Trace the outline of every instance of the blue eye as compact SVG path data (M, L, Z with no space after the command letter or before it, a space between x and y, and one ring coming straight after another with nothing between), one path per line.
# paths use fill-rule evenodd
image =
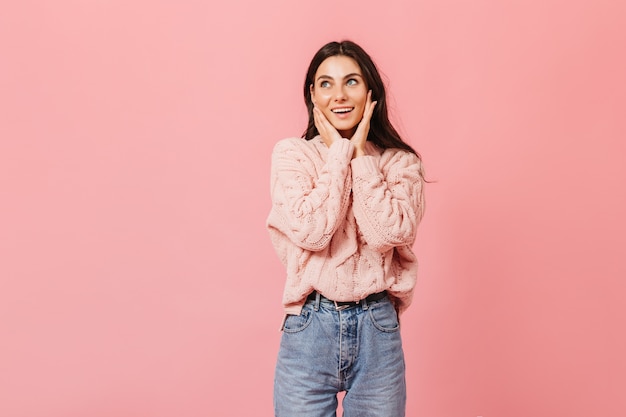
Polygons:
M325 88L329 87L330 85L331 84L327 81L323 81L320 83L320 87Z
M358 82L356 79L349 79L346 84L349 86L353 86L359 83Z

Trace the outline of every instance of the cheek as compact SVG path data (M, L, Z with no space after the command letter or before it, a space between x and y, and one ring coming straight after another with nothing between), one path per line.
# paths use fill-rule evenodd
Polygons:
M365 108L365 103L363 103L357 108L357 112L356 115L359 121L360 120L361 120L363 116Z
M327 93L327 94L317 92L311 97L320 105L327 104L329 101L331 97L331 95Z
M359 106L361 110L365 107L367 100L367 92L365 91L360 91L354 95L353 98L354 102Z

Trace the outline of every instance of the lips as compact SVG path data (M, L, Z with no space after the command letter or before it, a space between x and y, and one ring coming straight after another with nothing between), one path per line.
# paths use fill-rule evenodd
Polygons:
M344 114L350 113L353 109L354 111L354 107L339 107L337 108L331 109L332 112L339 115Z

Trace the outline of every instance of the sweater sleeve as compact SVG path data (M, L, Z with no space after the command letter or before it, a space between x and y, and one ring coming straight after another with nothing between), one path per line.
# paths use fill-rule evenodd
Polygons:
M336 141L329 148L326 162L316 175L315 163L311 160L312 155L307 155L308 150L299 143L303 139L281 140L275 147L272 155L271 186L272 207L268 221L270 232L279 232L287 237L292 243L306 250L317 251L324 249L329 243L333 235L345 217L349 203L350 185L351 181L349 164L354 149L352 144L346 139Z
M374 156L362 156L352 160L353 194L353 209L356 220L366 242L377 251L385 252L394 247L413 244L415 238L417 227L422 217L424 208L423 187L423 179L421 173L421 162L415 154L399 150L387 150L381 157L379 166Z

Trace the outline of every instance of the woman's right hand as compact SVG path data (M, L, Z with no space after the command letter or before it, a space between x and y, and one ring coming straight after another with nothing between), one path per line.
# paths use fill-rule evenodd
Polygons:
M329 147L337 140L341 140L342 138L341 134L337 130L328 120L322 112L317 106L314 106L313 111L315 125L324 143Z

